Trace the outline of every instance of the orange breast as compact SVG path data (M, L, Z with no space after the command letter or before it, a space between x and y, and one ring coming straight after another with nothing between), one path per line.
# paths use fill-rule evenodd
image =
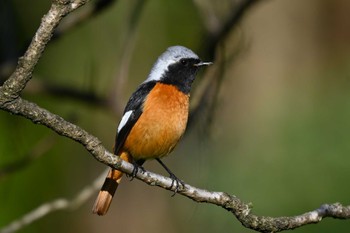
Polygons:
M157 83L149 94L144 103L143 113L135 124L125 142L123 149L129 152L135 160L142 159L160 158L168 154L172 151L183 134L187 125L189 102L189 96L180 91L174 86L165 84Z

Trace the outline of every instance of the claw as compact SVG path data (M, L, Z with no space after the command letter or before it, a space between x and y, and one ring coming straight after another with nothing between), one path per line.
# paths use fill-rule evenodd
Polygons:
M172 196L174 196L179 190L179 189L181 185L183 189L185 187L185 183L174 175L166 165L165 167L165 165L160 159L156 159L163 167L169 174L169 175L172 180L172 184L171 182L170 188L171 190L174 186L175 187L174 192Z
M175 187L174 191L172 195L172 197L176 195L175 194L179 191L179 189L181 185L183 189L185 187L185 183L174 175L172 172L170 175L170 177L172 180L172 182L170 188L171 190L174 186Z
M145 171L144 167L140 165L136 162L133 162L134 167L132 172L131 175L126 175L129 177L131 177L130 180L131 181L135 178L137 173L138 173L139 169L144 173Z

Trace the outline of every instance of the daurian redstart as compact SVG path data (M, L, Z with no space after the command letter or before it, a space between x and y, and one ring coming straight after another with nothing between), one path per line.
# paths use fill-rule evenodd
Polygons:
M189 109L189 101L191 86L200 67L212 64L211 62L202 62L196 54L189 49L182 46L174 46L168 48L157 60L147 78L137 89L131 96L125 108L123 116L117 129L117 134L114 147L114 154L119 156L124 160L133 163L137 173L137 168L141 166L145 160L152 159L156 159L168 172L177 186L181 181L159 160L170 153L174 148L183 134L187 124ZM93 209L93 213L100 215L106 214L111 203L114 194L121 180L123 173L115 169L111 169L108 174L95 202Z

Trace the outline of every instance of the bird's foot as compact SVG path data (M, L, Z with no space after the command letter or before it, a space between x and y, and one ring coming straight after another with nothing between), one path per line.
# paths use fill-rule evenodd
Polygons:
M141 170L142 174L143 173L146 171L143 166L139 165L137 162L133 162L134 167L132 172L131 175L127 175L129 178L130 176L130 181L132 181L136 176L139 170Z
M170 175L171 180L172 178L172 182L170 188L170 189L174 188L174 192L173 192L172 196L176 196L174 195L180 190L178 189L183 188L185 187L185 183L174 175L173 173L169 173Z

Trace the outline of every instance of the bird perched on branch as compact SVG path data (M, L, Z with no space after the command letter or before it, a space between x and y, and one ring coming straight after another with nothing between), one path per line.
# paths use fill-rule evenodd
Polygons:
M118 155L121 159L134 164L134 170L133 175L135 176L139 167L148 159L156 159L166 170L174 181L171 183L176 185L175 192L182 183L164 164L160 159L170 153L174 148L183 134L187 124L189 109L189 101L191 86L200 67L212 64L211 62L202 62L196 54L189 49L182 46L174 46L168 48L156 61L148 77L137 89L130 98L125 108L123 116L119 124L115 141L114 150L114 154ZM115 169L111 169L108 174L95 202L93 209L93 213L100 215L106 214L111 203L114 194L121 180L123 173Z

